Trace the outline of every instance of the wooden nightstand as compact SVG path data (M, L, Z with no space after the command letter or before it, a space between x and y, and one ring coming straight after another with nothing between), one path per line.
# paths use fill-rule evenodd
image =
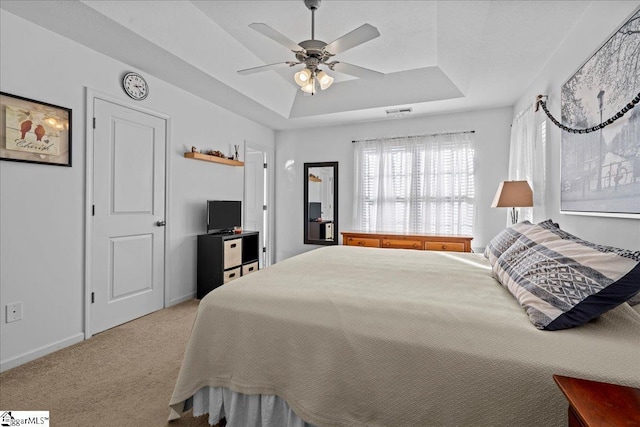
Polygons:
M622 426L627 427L640 426L640 389L575 378L553 375L555 381L569 402L568 417L568 427L575 427L609 427Z

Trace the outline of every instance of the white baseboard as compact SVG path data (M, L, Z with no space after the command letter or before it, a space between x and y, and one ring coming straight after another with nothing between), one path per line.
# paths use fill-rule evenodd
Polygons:
M181 303L187 301L196 297L196 293L194 292L189 294L170 300L168 305L166 307L170 307Z
M79 333L70 337L36 349L19 355L12 358L0 361L0 372L3 372L56 351L80 342L85 339L84 333Z

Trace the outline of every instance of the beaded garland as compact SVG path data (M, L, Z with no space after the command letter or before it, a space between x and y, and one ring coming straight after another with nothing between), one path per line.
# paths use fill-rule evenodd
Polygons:
M634 108L636 104L640 103L640 93L638 93L636 97L611 118L597 125L587 129L576 129L565 126L552 116L547 108L545 99L548 96L544 95L538 95L536 101L536 111L538 110L538 106L541 106L543 110L552 122L561 129L571 133L576 133L581 134L590 133L601 129L613 123L620 118L624 116L625 113Z

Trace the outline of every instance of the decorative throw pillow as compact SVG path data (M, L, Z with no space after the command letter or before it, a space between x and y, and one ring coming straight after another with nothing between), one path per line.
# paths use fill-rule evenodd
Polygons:
M542 226L544 228L552 230L556 229L560 229L559 224L552 221L554 220L551 219L549 219L539 223L538 225Z
M636 260L640 260L640 251L632 251L626 250L604 245L598 245L582 239L566 231L558 229L560 228L550 220L548 220L538 224L562 239L575 241L575 242L595 249L601 252L606 252L617 253L621 256L628 257ZM626 301L632 306L640 304L640 292Z
M528 221L524 221L516 224L504 230L491 240L485 249L484 256L489 259L491 265L494 265L496 260L521 236L525 235L536 242L541 243L550 239L557 239L562 238L547 230L552 229L556 229L559 227L550 219L535 225Z
M494 275L510 291L527 313L532 323L539 329L556 330L569 328L584 324L611 309L623 303L640 291L640 253L592 244L580 239L555 239L542 243L538 243L522 235L515 243L502 254L493 266Z
M540 224L560 238L566 240L571 240L582 245L590 247L601 252L610 252L617 253L621 256L628 257L632 259L640 260L640 251L634 251L603 245L593 243L580 238L564 230L551 226L546 221Z
M493 265L503 252L509 248L521 235L521 231L534 226L530 221L523 221L505 229L493 238L486 247L484 252L484 256L489 259L491 265Z

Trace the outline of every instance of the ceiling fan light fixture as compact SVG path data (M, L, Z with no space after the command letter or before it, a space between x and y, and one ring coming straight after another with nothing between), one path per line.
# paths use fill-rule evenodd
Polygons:
M311 12L311 39L297 43L291 40L286 36L264 23L251 23L249 27L285 47L295 55L295 61L287 61L283 63L270 64L237 71L242 75L247 75L259 72L303 64L304 69L294 74L294 81L305 93L313 95L316 91L316 79L322 91L332 86L334 78L323 71L319 70L319 66L325 66L330 70L352 75L359 78L376 77L381 77L385 74L351 64L332 60L335 55L360 45L380 36L379 30L370 24L364 24L328 44L315 38L315 12L319 7L322 0L304 0L305 5Z
M294 79L295 81L299 86L303 87L308 84L310 79L311 79L312 75L311 71L307 68L304 68L304 69L296 73L295 72Z
M315 84L316 80L315 78L311 78L307 84L301 87L301 90L306 93L313 95L315 92Z
M334 78L329 75L325 72L321 71L317 74L317 78L320 84L320 85L321 90L324 90L328 88L333 84L334 80Z

